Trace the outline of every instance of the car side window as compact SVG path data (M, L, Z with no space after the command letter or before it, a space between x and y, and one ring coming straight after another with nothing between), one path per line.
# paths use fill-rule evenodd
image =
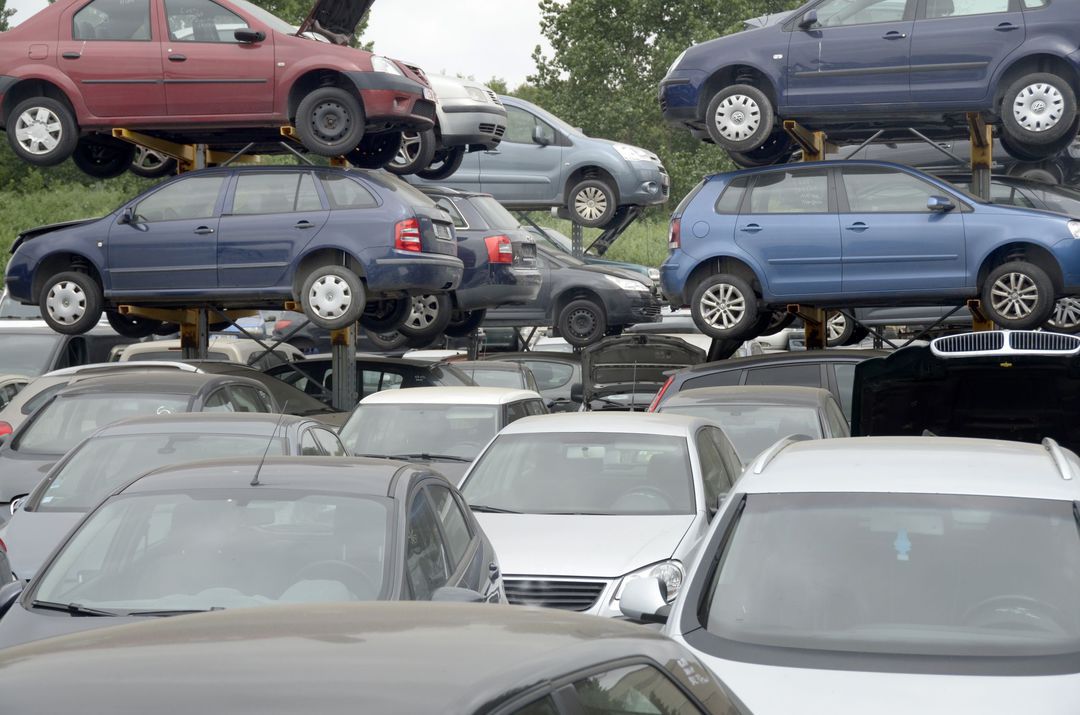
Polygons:
M701 709L666 675L654 666L643 664L635 664L596 674L575 682L573 686L579 698L582 713L586 715L605 715L609 713L702 713Z
M720 496L729 492L731 485L731 476L727 474L721 454L707 428L701 428L695 438L698 454L701 466L705 495L705 503L708 508L715 508L718 504Z
M313 211L321 211L323 207L315 187L314 181L310 173L302 172L278 172L274 173L242 173L238 176L232 204L231 214L240 215L286 213Z
M818 21L814 29L821 28L899 21L904 19L908 0L836 0L827 0L814 8L818 16Z
M767 172L757 176L749 198L749 209L744 213L755 214L789 214L825 213L829 210L827 173L823 168L812 170L792 170Z
M1045 7L1049 4L1049 0L1024 0L1023 5L1025 9L1040 9Z
M729 369L703 375L699 377L688 379L681 386L680 390L687 390L702 387L707 387L736 386L740 385L742 380L743 370L735 369Z
M509 404L506 406L507 418L507 424L523 418L529 415L525 402L515 402Z
M435 513L425 492L421 490L416 493L409 507L406 552L406 574L413 598L417 600L429 600L437 589L446 585L449 574L446 554Z
M133 214L136 223L152 223L177 220L191 220L214 217L220 191L227 177L219 176L198 176L188 177L172 182L144 199L135 206Z
M322 448L323 452L328 455L337 457L342 456L347 456L347 451L336 434L328 430L320 428L312 428L310 431Z
M456 570L456 566L460 564L467 552L472 541L472 536L466 519L459 504L448 488L441 486L428 486L427 490L440 521L447 544L453 563L450 570Z
M272 411L272 404L268 397L256 389L247 386L235 385L229 388L231 400L237 412L266 413Z
M850 213L929 213L928 201L931 197L946 194L944 190L933 186L905 173L887 168L886 167L847 167L843 169L842 176Z
M854 373L856 368L855 363L838 363L834 365L834 375L840 400L842 410L846 421L850 423L851 419L853 396Z
M822 387L821 372L819 363L810 363L758 368L749 370L745 385L783 385L813 387Z
M404 381L403 375L393 372L389 372L374 370L363 370L361 381L361 396L365 397L371 394L385 390L401 388Z
M749 181L749 177L742 177L733 180L725 189L717 201L715 208L716 214L729 215L737 214Z
M525 364L532 372L540 390L549 390L561 387L569 383L574 376L574 369L572 365L547 361L526 361Z
M330 204L331 209L339 210L372 208L378 205L373 195L363 186L358 182L346 176L340 175L322 175L320 179Z
M222 387L211 394L204 403L202 412L236 412L235 408L227 393L227 388Z
M169 37L171 41L207 43L237 43L234 34L236 30L247 28L247 22L236 14L209 0L165 0Z
M467 229L469 226L457 207L451 200L445 197L440 197L435 199L436 205L448 213L453 221L455 228L460 229Z
M560 712L551 696L546 696L514 711L511 715L560 715Z
M534 129L539 126L543 134L547 139L549 144L555 141L555 132L552 127L529 112L516 107L507 106L507 128L502 141L514 143L534 144Z
M325 456L325 452L315 438L313 431L309 429L302 434L301 443L301 456Z
M95 0L73 15L72 36L74 40L93 41L151 41L151 17L149 0Z
M541 400L532 399L525 402L525 408L528 415L540 415L548 413L545 403Z
M926 19L932 19L983 14L1001 13L1008 12L1010 8L1010 0L927 0L926 9Z

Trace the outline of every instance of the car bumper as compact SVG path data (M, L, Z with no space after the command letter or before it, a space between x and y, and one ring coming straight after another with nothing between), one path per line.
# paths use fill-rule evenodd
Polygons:
M688 270L679 260L679 254L673 253L660 267L660 289L671 305L676 306L686 305L689 297L684 295Z
M662 115L669 124L686 125L700 123L700 87L707 77L703 71L695 70L675 70L661 81L658 91L658 99Z
M438 112L442 145L447 147L469 145L480 145L487 149L495 148L501 140L506 130L506 112L503 108L470 100L451 100L441 104Z
M463 262L455 256L394 250L390 249L385 255L369 260L365 265L366 273L365 277L368 291L374 294L398 294L402 292L413 294L446 292L455 289L461 281L463 270Z
M1052 251L1062 269L1064 288L1064 295L1080 295L1080 239L1069 238L1061 241L1054 245Z
M495 308L504 305L526 303L535 300L539 294L542 283L542 275L539 269L508 266L489 266L487 280L456 292L457 305L464 310L474 310Z
M651 291L627 291L619 289L614 289L606 292L603 296L607 317L607 323L609 327L630 325L639 323L656 322L661 321L661 304L657 295Z
M363 102L367 129L374 132L405 129L424 130L432 128L435 122L436 108L433 91L409 78L382 72L348 72L347 75L356 87Z
M664 203L667 199L670 191L670 179L664 167L652 162L642 161L629 162L632 171L619 173L619 205L640 205L644 206Z
M32 292L32 275L30 263L22 256L15 254L8 264L4 278L4 283L11 298L19 303L30 304L35 302Z

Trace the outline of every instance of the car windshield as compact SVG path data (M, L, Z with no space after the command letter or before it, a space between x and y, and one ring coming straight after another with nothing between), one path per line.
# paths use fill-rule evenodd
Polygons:
M1027 656L1080 652L1080 540L1073 502L1017 498L910 494L747 494L740 516L729 534L707 597L706 627L712 634L740 643L796 649L933 656Z
M17 374L29 376L39 376L49 367L49 360L62 338L58 335L47 335L5 334L0 331L0 374Z
M348 450L355 455L403 455L422 454L447 455L471 461L499 430L500 407L487 405L416 404L361 404L342 429L340 437Z
M270 27L273 31L286 34L295 34L297 28L247 0L232 0L233 4L259 21Z
M691 471L685 438L649 434L603 433L529 433L501 435L482 456L463 485L462 493L470 504L524 513L543 514L657 515L690 514L695 511Z
M507 230L519 228L521 222L492 197L488 196L471 197L470 202L473 207L484 219L490 228Z
M67 396L58 396L39 411L13 445L15 449L27 452L50 454L63 454L99 428L122 419L155 415L188 412L190 396L177 394L89 393Z
M440 366L436 365L429 368L428 373L431 379L432 384L438 386L467 386L475 384L464 373L454 366L444 365Z
M522 371L493 368L470 368L465 371L477 385L491 387L517 388L522 389L526 387Z
M377 600L383 592L390 517L386 500L255 487L248 490L208 489L190 493L161 493L122 495L107 502L85 521L40 578L31 599L121 612L205 610L285 604Z
M743 463L747 463L778 440L791 435L804 435L817 439L823 436L820 420L815 409L804 407L719 404L709 405L697 405L667 404L657 411L705 418L719 425L731 442Z
M265 452L278 455L286 453L284 440L279 438L269 445L269 436L215 433L211 434L181 433L177 434L150 434L98 436L84 443L68 457L62 468L47 480L42 491L27 504L27 510L44 512L87 511L115 490L141 475L162 467L190 461L194 458L205 459L251 456L260 456Z

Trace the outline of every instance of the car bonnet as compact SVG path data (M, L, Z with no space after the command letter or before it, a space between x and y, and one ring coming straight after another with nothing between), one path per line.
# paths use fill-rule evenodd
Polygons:
M308 15L296 31L297 36L312 31L324 36L334 44L347 45L353 38L357 26L370 8L374 0L317 0Z
M632 392L656 392L667 379L670 372L702 363L706 358L706 352L680 339L668 336L644 334L635 334L607 338L581 352L583 384L583 394L586 400L608 395Z

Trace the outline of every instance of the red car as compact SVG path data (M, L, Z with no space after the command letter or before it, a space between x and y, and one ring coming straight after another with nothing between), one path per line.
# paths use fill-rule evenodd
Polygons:
M374 0L319 0L299 29L245 0L60 0L0 36L0 122L16 155L31 164L53 166L72 156L81 169L98 176L116 175L129 167L134 146L111 137L111 128L123 127L184 143L208 143L218 147L244 147L250 142L280 148L279 127L291 124L306 150L324 156L348 156L353 165L377 169L392 160L399 146L401 132L430 129L435 119L435 95L422 77L394 61L348 46L356 26Z

